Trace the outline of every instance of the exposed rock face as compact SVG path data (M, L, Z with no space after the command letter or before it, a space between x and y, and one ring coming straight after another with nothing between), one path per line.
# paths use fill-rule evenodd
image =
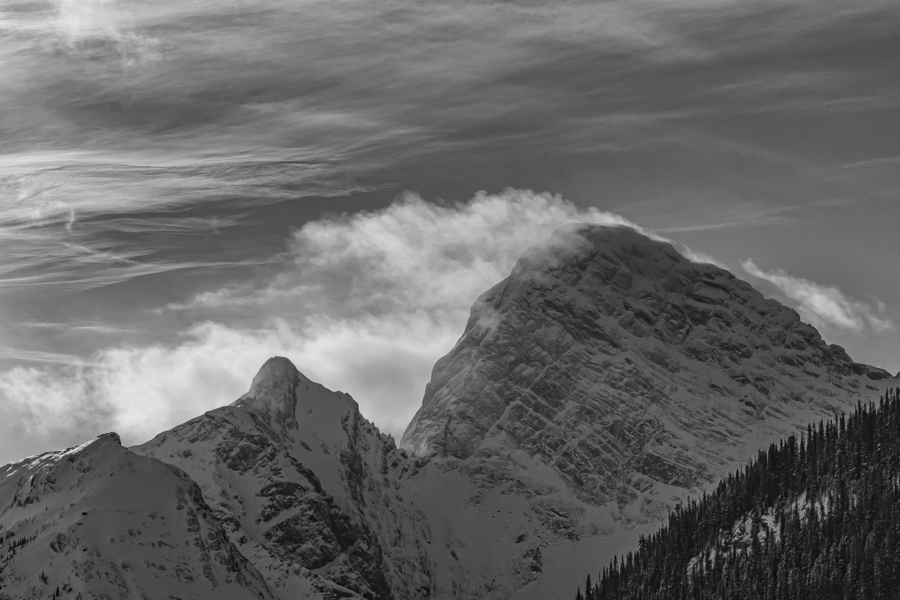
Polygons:
M59 452L50 452L0 467L0 599L50 598L59 588L61 597L166 599L171 598L257 600L275 600L265 581L229 541L195 483L178 468L133 453L122 447L116 434L107 434L79 447Z
M406 461L388 436L384 436L359 414L357 405L348 395L332 392L306 378L286 359L278 357L268 360L253 381L250 391L231 406L215 410L162 434L133 450L179 466L195 478L234 542L280 594L291 597L427 598L430 567L423 553L416 550L416 541L428 536L418 528L423 520L416 514L408 515L398 481L403 471L393 468Z
M891 378L887 372L853 362L840 347L826 344L814 328L800 321L796 312L764 297L746 283L714 265L690 263L667 244L648 239L629 228L578 225L558 230L548 247L533 249L521 259L509 278L479 297L463 335L451 352L436 364L423 403L400 444L421 456L485 459L517 448L553 466L580 500L596 505L614 501L628 518L639 521L660 519L682 491L702 488L765 444L812 421L847 409L857 400L877 394Z

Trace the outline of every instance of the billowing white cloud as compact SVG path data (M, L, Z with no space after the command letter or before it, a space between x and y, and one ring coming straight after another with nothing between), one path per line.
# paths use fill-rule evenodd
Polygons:
M550 232L567 223L582 222L639 227L622 217L592 208L582 211L557 196L509 189L499 195L479 194L468 203L443 206L427 202L411 194L383 211L357 214L339 219L311 222L295 233L292 247L296 268L276 283L275 289L315 285L329 292L329 302L338 302L343 310L353 313L377 314L422 309L428 312L467 310L476 296L507 275L524 250L546 238Z
M263 290L249 290L241 287L205 292L188 303L169 305L170 309L220 308L231 305L278 305L280 316L302 304L303 313L320 312L342 317L423 311L436 318L440 313L467 313L473 299L507 275L525 249L546 239L551 232L565 224L575 222L629 226L658 241L673 242L622 217L593 207L583 210L556 195L509 189L496 196L482 192L466 203L438 204L425 201L415 194L408 194L384 210L359 213L307 223L294 234L288 248L294 265ZM717 264L715 259L674 242L677 249L691 260Z
M0 374L0 410L7 416L0 424L0 457L23 448L49 447L107 430L116 430L127 443L138 443L169 427L212 408L229 403L245 392L258 367L271 355L287 355L310 378L354 395L365 415L389 433L399 435L419 405L434 362L451 348L463 329L475 297L508 275L519 256L559 227L573 221L638 227L620 216L593 209L582 210L557 196L509 189L498 195L481 193L467 203L438 205L410 194L386 209L308 223L293 234L289 244L290 266L267 287L257 290L235 288L208 292L177 308L190 316L234 309L261 315L255 324L239 326L223 318L221 322L201 322L169 344L115 346L98 351L86 363L67 366L18 367Z
M767 272L761 269L749 258L742 263L742 267L748 274L771 283L784 295L806 321L819 328L844 330L858 333L868 329L877 333L895 329L892 321L883 315L885 307L882 303L876 303L876 308L848 297L838 287L822 285L802 278L792 276L779 269Z

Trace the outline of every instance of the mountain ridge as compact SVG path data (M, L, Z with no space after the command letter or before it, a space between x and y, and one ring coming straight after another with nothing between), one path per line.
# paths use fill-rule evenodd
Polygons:
M401 546L403 540L380 533L385 521L406 540L426 536L421 532L405 531L418 525L417 519L389 518L393 511L403 509L391 479L400 476L390 464L405 461L391 440L360 415L356 402L347 394L331 391L305 377L284 357L272 357L261 367L248 392L230 406L218 408L161 434L133 450L176 465L188 472L199 484L209 502L249 560L274 582L275 591L285 597L298 593L310 597L410 598L425 584L419 580L428 567L414 551L411 557Z
M64 451L45 453L0 466L0 599L46 598L58 593L65 597L131 598L144 597L164 598L185 597L213 600L224 597L237 599L276 600L263 578L235 548L205 502L197 485L182 470L151 458L140 456L121 446L119 436L111 432Z
M110 434L94 447L112 465L122 453L181 474L216 536L242 559L244 578L273 599L381 599L529 600L573 592L577 579L654 529L675 505L708 490L721 476L768 444L821 418L848 410L861 398L897 383L886 371L853 362L839 346L829 345L799 316L717 266L689 262L670 245L650 240L631 229L572 225L526 252L508 276L477 299L461 339L436 365L422 404L399 446L361 415L355 399L309 380L284 356L264 362L247 392L230 405L211 410L128 450Z

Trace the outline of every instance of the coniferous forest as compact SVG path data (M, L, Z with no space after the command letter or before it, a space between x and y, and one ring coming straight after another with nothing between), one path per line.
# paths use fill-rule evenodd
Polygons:
M854 412L831 422L810 426L803 437L792 436L762 451L750 465L724 479L714 492L673 511L666 526L649 537L642 537L639 549L603 569L594 583L588 578L583 594L580 589L576 600L774 600L883 599L900 598L900 388L885 394L877 404L859 405Z

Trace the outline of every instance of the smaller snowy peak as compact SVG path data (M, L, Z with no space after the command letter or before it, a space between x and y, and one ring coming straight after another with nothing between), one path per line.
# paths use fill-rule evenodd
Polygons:
M275 421L284 425L294 422L295 418L297 398L297 387L302 384L310 385L311 381L301 373L290 360L284 357L276 356L267 360L262 366L252 381L250 390L235 402L233 406L243 406L248 405L265 411L272 415Z
M427 557L419 542L426 539L418 513L399 499L399 480L415 467L390 439L360 415L356 402L347 394L331 390L302 376L289 360L277 357L267 361L253 381L250 391L231 406L219 408L178 426L133 449L136 454L153 457L180 468L198 483L206 501L227 527L231 541L285 598L332 599L336 598L421 600L429 586Z
M327 422L327 428L340 430L347 414L358 414L358 405L348 394L332 391L306 377L294 365L289 359L276 356L266 361L252 381L249 391L230 406L237 408L251 409L270 425L282 431L315 428L324 424L314 425L320 420ZM211 411L210 415L226 414L227 411Z
M250 390L242 397L249 398L256 398L264 396L271 390L276 389L294 388L302 381L309 381L295 366L290 360L284 357L276 356L267 360L253 378Z

